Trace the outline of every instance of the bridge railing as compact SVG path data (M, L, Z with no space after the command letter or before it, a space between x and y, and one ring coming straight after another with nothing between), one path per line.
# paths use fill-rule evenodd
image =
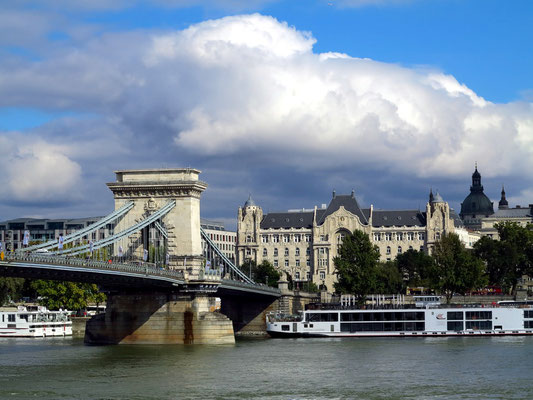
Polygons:
M74 257L57 256L13 253L6 256L6 261L11 262L15 261L41 264L66 266L91 269L108 270L122 272L127 272L146 275L159 276L172 278L180 280L184 280L184 276L183 271L172 270L157 268L145 265L122 263L85 259Z
M170 278L178 280L185 280L183 271L155 268L151 266L127 263L103 261L63 256L11 253L6 256L5 261L10 262L21 262L48 265L52 265L91 269L133 273L148 276L158 276ZM252 283L241 281L227 279L223 279L219 270L206 270L201 272L199 279L208 281L221 282L226 286L247 289L275 294L279 294L280 290L260 283Z
M265 284L259 283L250 283L246 282L227 279L223 279L222 283L227 286L246 288L247 289L260 290L264 292L269 292L273 294L279 294L281 293L280 289L269 286Z

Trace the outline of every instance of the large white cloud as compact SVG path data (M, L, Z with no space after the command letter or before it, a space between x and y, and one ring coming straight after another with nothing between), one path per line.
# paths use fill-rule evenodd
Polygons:
M224 157L290 167L312 172L327 168L345 170L388 170L404 176L461 176L472 168L475 159L482 165L485 176L496 176L530 171L533 166L533 106L529 103L495 104L479 96L452 76L436 70L411 68L335 53L313 53L315 38L271 17L255 14L229 17L202 22L181 31L164 32L142 31L107 34L95 38L82 47L59 49L43 60L15 65L0 65L0 105L75 110L102 116L90 124L72 125L71 133L61 132L71 147L68 151L54 147L37 149L15 148L19 158L12 159L12 164L47 165L50 170L63 169L73 172L65 177L61 187L66 187L80 175L79 165L90 165L84 152L95 139L103 150L89 153L112 165L113 154L124 163L142 158L172 165L178 162L172 155L182 152L211 158ZM23 197L29 187L51 179L38 176L27 185L12 186L14 193ZM49 130L42 134L44 141L56 136ZM531 185L529 174L524 173L525 183Z
M79 199L78 192L81 175L81 169L80 165L68 157L69 146L53 145L34 137L26 137L18 133L0 134L0 168L3 172L0 176L0 200L11 202L21 202L26 204L47 202L60 203L66 203L70 201Z

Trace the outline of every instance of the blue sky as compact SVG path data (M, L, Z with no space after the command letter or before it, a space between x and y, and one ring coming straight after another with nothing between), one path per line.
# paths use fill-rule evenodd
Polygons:
M86 1L11 1L0 5L0 159L2 192L0 196L0 220L22 216L81 216L108 213L113 203L104 183L113 179L113 169L188 165L203 170L202 177L210 186L202 202L202 216L234 224L236 209L251 194L267 210L306 207L328 202L332 190L349 193L354 188L361 203L381 208L424 208L430 186L437 189L457 210L467 193L475 160L479 163L487 195L497 202L502 183L512 204L533 204L533 182L529 173L533 160L533 50L533 1L443 0L246 1L230 0Z

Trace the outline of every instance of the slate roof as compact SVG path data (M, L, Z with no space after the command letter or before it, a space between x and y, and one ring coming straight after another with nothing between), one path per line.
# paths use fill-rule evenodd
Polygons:
M332 199L325 212L320 218L317 217L317 224L321 225L325 222L326 217L332 214L336 211L342 206L348 211L357 216L363 224L368 224L368 220L362 211L357 202L353 193L350 195L335 195Z
M376 210L374 209L372 217L372 226L375 227L409 226L426 226L426 218L425 214L418 210Z
M260 224L261 229L274 229L297 228L311 228L313 224L313 211L308 211L304 212L275 212L266 214ZM326 210L321 209L316 211L322 213Z
M454 222L454 226L457 227L464 227L463 221L462 220L455 210L451 208L450 211L450 218L452 218Z
M523 218L530 217L532 216L532 212L531 208L522 207L520 208L498 209L494 214L489 217L491 218Z

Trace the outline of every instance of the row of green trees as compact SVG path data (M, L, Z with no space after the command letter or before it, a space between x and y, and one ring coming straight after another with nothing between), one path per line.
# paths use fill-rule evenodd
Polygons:
M338 276L338 282L334 285L337 292L343 294L354 294L362 303L370 293L400 293L405 291L406 287L415 287L422 286L444 295L449 302L454 293L463 294L490 285L501 286L507 293L513 293L520 278L524 275L533 276L533 225L523 227L515 223L506 222L496 225L500 240L484 237L476 243L473 250L467 250L456 234L444 235L435 245L432 255L417 251L411 250L399 255L396 260L383 263L379 261L380 256L378 248L371 243L368 235L358 230L345 238L338 255L334 260Z
M61 308L71 310L78 310L86 308L89 303L103 304L107 299L104 293L100 292L96 284L43 280L32 280L17 278L2 277L0 280L0 305L5 305L12 301L16 302L20 301L24 298L39 299L39 304L43 305L50 309L55 310Z

